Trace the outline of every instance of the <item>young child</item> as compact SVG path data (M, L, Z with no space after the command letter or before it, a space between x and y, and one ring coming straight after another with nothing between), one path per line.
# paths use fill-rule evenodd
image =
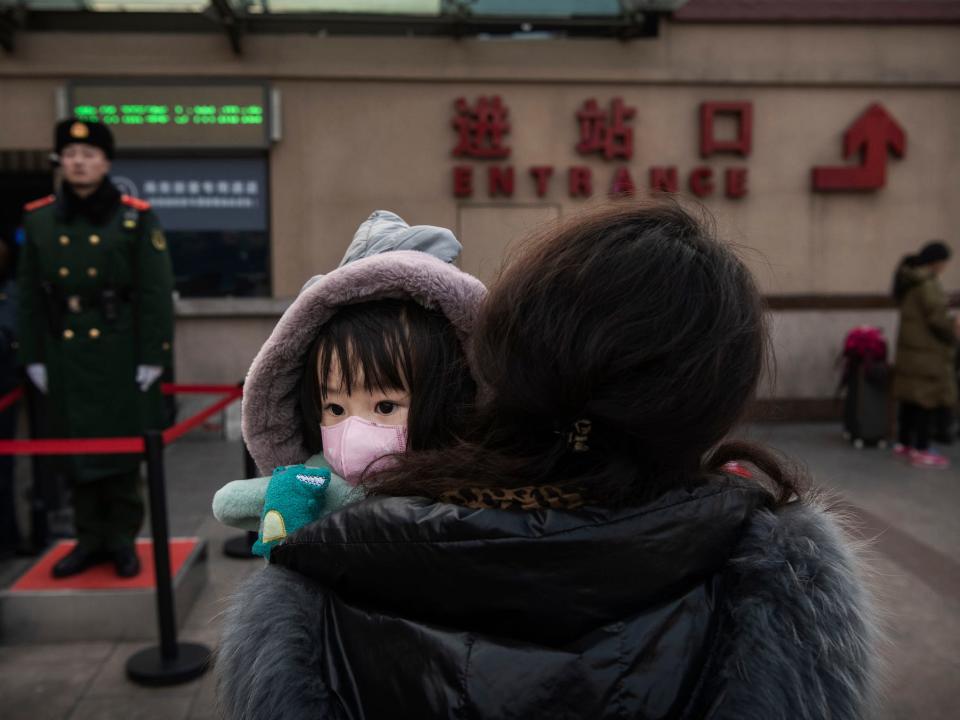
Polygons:
M366 470L407 449L436 449L450 444L459 432L466 409L474 401L475 387L463 348L485 290L481 282L452 266L461 246L449 230L430 226L409 226L395 214L379 210L360 226L338 270L310 280L284 315L254 361L245 382L242 421L244 439L259 468L273 470L273 476L231 482L215 494L213 509L218 520L234 527L261 531L253 552L268 557L271 548L288 537L294 530L364 496L357 484Z

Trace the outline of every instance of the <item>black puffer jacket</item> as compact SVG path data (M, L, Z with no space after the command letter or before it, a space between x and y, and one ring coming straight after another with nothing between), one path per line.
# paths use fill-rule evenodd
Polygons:
M246 582L229 609L216 667L222 711L227 718L588 718L841 719L866 717L871 685L872 623L853 554L831 517L818 507L798 503L773 512L756 485L718 476L695 488L672 492L645 507L620 510L534 511L475 510L416 499L373 499L358 503L301 530L272 554L272 564Z

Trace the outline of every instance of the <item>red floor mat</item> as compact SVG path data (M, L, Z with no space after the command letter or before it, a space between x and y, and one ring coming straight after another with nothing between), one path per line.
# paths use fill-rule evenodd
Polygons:
M149 589L155 587L152 540L137 540L136 547L142 568L140 574L132 578L121 578L117 576L112 563L96 565L77 575L61 579L54 578L51 573L53 565L69 552L75 546L75 541L61 541L40 558L30 570L20 577L10 590L14 592L23 591L102 590L133 589ZM179 538L170 541L170 555L171 571L174 578L198 542L198 538Z

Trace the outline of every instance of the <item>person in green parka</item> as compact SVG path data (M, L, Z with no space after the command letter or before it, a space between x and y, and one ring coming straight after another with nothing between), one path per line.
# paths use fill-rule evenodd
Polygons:
M173 309L173 273L165 236L148 203L119 193L108 175L114 151L113 137L106 126L73 118L57 124L54 140L64 179L57 194L27 204L24 222L25 237L18 274L20 297L19 319L21 360L31 381L45 397L46 436L74 438L136 436L151 428L162 429L164 413L159 378L172 361ZM144 517L137 455L77 455L66 459L65 470L72 481L77 545L52 568L55 577L73 576L94 564L113 561L119 576L136 576L140 568L134 544Z
M950 467L948 459L930 449L930 431L937 409L954 406L959 398L954 368L954 360L960 333L960 319L950 316L946 295L938 279L952 254L943 242L930 242L918 254L907 256L898 267L894 280L893 294L900 308L900 319L892 394L899 402L899 441L895 449L895 454L909 460L916 467L942 469Z

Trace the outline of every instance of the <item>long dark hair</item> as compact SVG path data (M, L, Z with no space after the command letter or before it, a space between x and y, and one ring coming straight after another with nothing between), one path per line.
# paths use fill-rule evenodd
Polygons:
M300 409L303 420L305 444L313 454L322 450L320 427L321 409L327 390L317 375L327 378L334 358L343 375L343 388L349 395L362 379L362 387L369 392L405 389L411 394L407 425L409 450L431 450L449 445L460 435L476 394L476 385L469 370L464 351L451 323L441 312L425 308L412 300L382 299L341 307L323 327L309 350L300 387Z
M947 260L951 257L951 249L941 241L936 240L928 243L917 253L904 256L898 264L894 274L892 289L892 294L898 305L904 298L908 290L917 283L916 279L908 275L905 271L907 269L924 267L939 262Z
M907 269L918 267L918 256L914 254L908 254L902 258L898 264L894 273L892 288L892 296L897 303L901 302L910 288L916 283L910 279L904 271Z
M533 239L503 271L482 308L473 339L474 362L483 400L467 438L448 449L407 455L393 467L373 474L367 485L372 492L389 495L423 495L432 498L463 487L516 487L541 484L574 486L596 504L616 505L643 501L681 483L695 481L733 459L749 462L760 470L774 500L782 503L799 494L800 475L762 447L740 442L721 445L753 397L769 351L763 301L747 268L727 245L716 239L711 225L670 200L630 201L580 216ZM577 452L567 438L578 420L591 421L586 450Z

